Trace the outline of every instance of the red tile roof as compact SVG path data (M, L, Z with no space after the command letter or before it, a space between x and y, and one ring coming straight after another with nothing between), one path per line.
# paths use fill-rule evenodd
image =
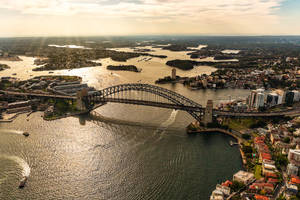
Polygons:
M265 196L259 195L255 195L255 199L258 200L269 200L269 198Z
M296 178L292 178L291 181L292 183L296 184L300 184L300 179Z
M226 181L223 183L222 182L222 186L227 186L228 187L233 184L232 183L232 182L228 180Z
M272 156L268 153L261 153L261 156L262 160L267 159L267 160L271 160L272 158Z
M265 177L270 177L277 178L277 175L275 173L267 172L265 173Z

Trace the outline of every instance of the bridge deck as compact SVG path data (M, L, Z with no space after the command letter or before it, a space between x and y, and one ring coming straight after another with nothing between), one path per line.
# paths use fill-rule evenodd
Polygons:
M7 95L22 96L40 97L43 98L50 98L65 99L76 100L77 98L73 96L56 95L49 94L33 93L24 93L18 92L6 91L0 90L0 93L7 94Z

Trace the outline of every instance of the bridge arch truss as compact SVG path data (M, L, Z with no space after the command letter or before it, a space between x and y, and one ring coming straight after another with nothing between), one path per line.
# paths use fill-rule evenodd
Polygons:
M85 97L84 98L86 105L91 107L89 109L93 110L107 102L125 103L129 104L144 105L150 106L170 108L176 109L183 110L187 112L191 115L197 120L200 121L203 114L203 110L201 105L173 91L160 87L154 85L146 84L122 84L103 89L92 93Z

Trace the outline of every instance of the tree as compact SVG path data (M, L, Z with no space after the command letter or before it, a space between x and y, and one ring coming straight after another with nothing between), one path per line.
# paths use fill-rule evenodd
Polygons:
M251 137L251 135L247 134L243 134L242 137L244 139L249 140Z
M235 192L243 188L244 187L246 186L242 183L237 181L233 181L232 185L229 187Z
M290 142L290 138L289 137L285 137L283 141L285 143L289 143Z

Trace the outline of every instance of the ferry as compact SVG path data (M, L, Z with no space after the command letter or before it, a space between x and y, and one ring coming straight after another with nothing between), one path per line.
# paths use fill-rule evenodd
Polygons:
M23 132L23 135L26 137L30 136L29 135L29 133L27 132Z
M25 175L22 180L20 182L19 187L20 189L24 188L26 183L28 179L27 175L26 177Z

